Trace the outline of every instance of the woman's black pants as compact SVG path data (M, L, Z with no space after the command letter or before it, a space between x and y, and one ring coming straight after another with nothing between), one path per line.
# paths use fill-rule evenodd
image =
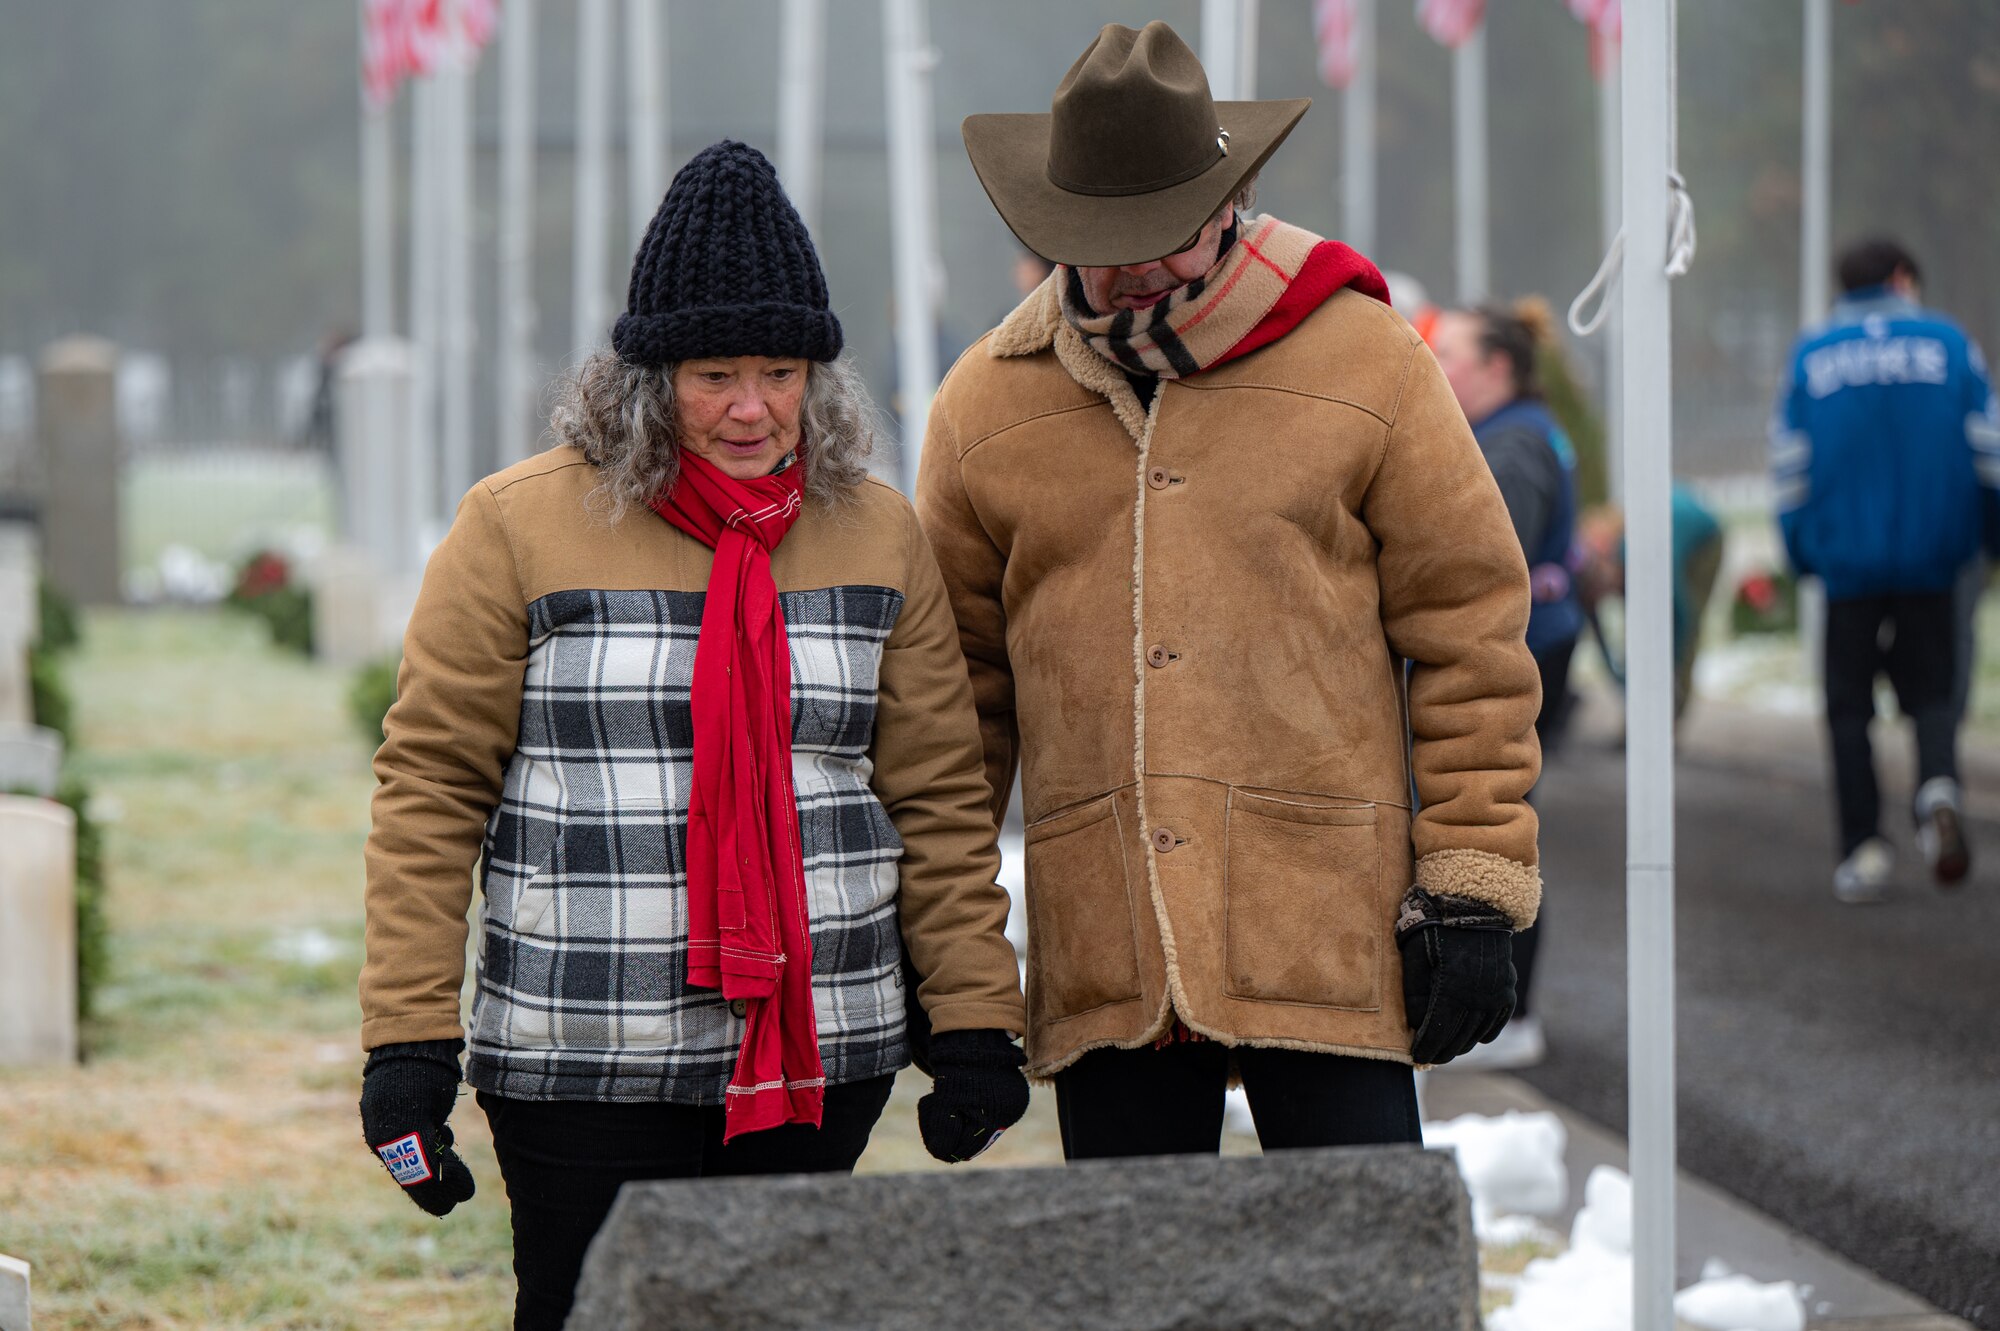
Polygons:
M1264 1150L1353 1145L1421 1142L1421 1131L1412 1067L1399 1062L1295 1050L1225 1046L1196 1040L1155 1048L1095 1050L1054 1076L1064 1156L1075 1159L1217 1152L1220 1145L1229 1062L1233 1052Z
M621 1186L629 1181L741 1175L852 1171L889 1097L893 1075L826 1088L822 1126L789 1125L742 1136L723 1146L723 1108L668 1104L518 1100L480 1092L476 1098L487 1116L512 1213L517 1331L560 1331L569 1312L587 1248L608 1214Z

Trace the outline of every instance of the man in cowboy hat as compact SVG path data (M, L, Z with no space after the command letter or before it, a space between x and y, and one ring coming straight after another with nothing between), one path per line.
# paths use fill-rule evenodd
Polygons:
M1058 265L1045 283L959 361L934 399L919 478L917 508L944 571L974 685L997 812L1021 767L1027 822L1029 1074L1055 1081L1066 1153L1072 1158L1216 1150L1227 1078L1241 1075L1266 1148L1418 1140L1412 1065L1442 1063L1501 1029L1514 1001L1508 934L1533 922L1539 901L1535 816L1524 800L1539 771L1537 670L1524 644L1529 578L1502 500L1444 378L1364 257L1246 207L1253 177L1307 109L1307 100L1214 103L1200 63L1170 27L1156 21L1140 31L1107 25L1059 85L1050 114L973 115L963 125L968 154L997 209L1023 244Z

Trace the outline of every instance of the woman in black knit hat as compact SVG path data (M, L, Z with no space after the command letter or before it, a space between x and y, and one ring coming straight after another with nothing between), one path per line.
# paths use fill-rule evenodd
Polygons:
M873 413L849 363L812 242L761 153L726 141L698 154L676 177L640 246L613 348L592 356L564 387L551 422L557 447L474 485L426 570L381 751L368 855L362 1118L367 1141L419 1206L441 1216L474 1191L446 1123L464 1070L489 1121L513 1216L519 1328L562 1325L586 1249L625 1181L853 1168L909 1054L904 957L919 983L935 1087L918 1108L924 1144L942 1160L970 1159L1020 1117L1029 1099L1015 1037L1025 1026L971 689L941 577L905 499L865 473ZM476 867L482 895L477 979L469 1028L459 1021L467 913Z

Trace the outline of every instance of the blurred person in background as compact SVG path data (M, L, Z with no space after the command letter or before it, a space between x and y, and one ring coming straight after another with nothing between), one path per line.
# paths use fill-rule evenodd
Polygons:
M1719 519L1689 485L1675 481L1671 493L1672 626L1675 657L1674 719L1678 724L1693 696L1695 668L1699 653L1704 616L1720 570L1725 548L1725 532Z
M1526 638L1542 678L1542 702L1536 725L1545 756L1558 748L1573 700L1568 684L1570 663L1584 620L1568 566L1577 513L1576 459L1568 438L1544 403L1538 365L1555 340L1554 325L1546 302L1531 297L1504 309L1496 306L1447 310L1439 315L1432 341L1434 352L1497 483L1530 570L1533 603Z
M924 1144L942 1160L970 1159L1021 1116L1029 1099L1015 1034L1026 1029L972 697L944 586L907 501L865 473L875 416L848 361L813 244L765 158L745 144L720 142L680 170L646 233L612 340L562 388L552 419L558 446L475 485L426 570L381 751L367 858L367 957L361 979L365 1138L419 1207L441 1216L474 1191L447 1124L469 1039L467 1075L487 1116L512 1211L519 1328L561 1327L587 1247L626 1181L853 1169L907 1056L902 965L906 946L928 1011L935 1088L918 1107ZM478 977L468 1037L458 1010L475 862L482 890Z
M1019 763L1025 807L1030 1074L1054 1080L1065 1155L1076 1158L1217 1151L1229 1077L1239 1072L1266 1149L1419 1140L1412 1065L1446 1062L1499 1031L1514 1006L1510 933L1532 921L1539 901L1535 815L1523 799L1538 773L1536 668L1525 647L1528 575L1499 494L1443 378L1365 257L1250 208L1253 177L1307 109L1307 101L1213 102L1199 60L1168 25L1138 30L1108 24L1060 83L1050 114L970 116L963 136L982 185L1017 238L1058 265L1014 312L960 359L934 399L918 482L918 510L949 585L982 722L989 785L1002 806Z
M302 448L331 453L337 448L338 384L340 365L347 348L357 340L353 331L338 327L326 334L317 346L314 356L315 381L307 417L300 434L299 444Z
M1832 881L1837 900L1861 904L1883 899L1893 882L1895 857L1880 828L1880 800L1869 732L1877 676L1886 673L1915 732L1918 783L1912 807L1919 851L1936 883L1951 888L1967 876L1971 857L1963 825L1957 760L1959 621L1953 591L1967 565L2000 534L2000 420L1980 350L1951 320L1920 306L1920 272L1914 257L1893 239L1860 241L1841 255L1836 271L1843 293L1826 322L1801 334L1773 416L1772 457L1779 524L1788 556L1799 576L1820 578L1827 600L1823 669L1841 858Z
M1526 298L1507 309L1495 306L1446 310L1438 316L1431 340L1439 365L1494 476L1530 572L1532 604L1525 639L1541 678L1541 702L1535 725L1545 757L1558 746L1573 704L1568 673L1585 620L1568 565L1577 514L1576 465L1569 441L1545 405L1537 365L1555 337L1547 304ZM1460 1066L1495 1069L1532 1066L1546 1054L1541 1020L1529 1009L1541 925L1515 933L1512 952L1517 978L1517 1000L1512 1020L1493 1042L1468 1054Z
M1694 681L1706 613L1726 550L1726 534L1720 520L1689 485L1677 480L1671 490L1671 581L1673 644L1675 667L1674 720L1679 723L1694 695ZM1623 513L1608 503L1584 511L1579 518L1570 563L1586 621L1596 639L1608 674L1621 691L1626 686L1622 649L1613 646L1600 622L1600 604L1608 597L1623 598L1625 590L1625 541Z

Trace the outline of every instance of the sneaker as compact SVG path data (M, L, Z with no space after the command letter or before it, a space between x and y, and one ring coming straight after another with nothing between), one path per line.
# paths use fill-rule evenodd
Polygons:
M1917 821L1917 845L1936 883L1942 887L1955 887L1966 878L1970 865L1969 847L1964 835L1957 782L1948 777L1936 777L1925 782L1918 792L1915 806Z
M1868 904L1883 901L1887 895L1894 871L1894 854L1888 843L1879 836L1864 842L1836 868L1833 886L1836 899L1847 904Z
M1446 1071L1502 1072L1528 1068L1540 1064L1546 1056L1546 1043L1542 1024L1537 1016L1523 1016L1512 1019L1492 1041L1477 1045L1439 1070Z

